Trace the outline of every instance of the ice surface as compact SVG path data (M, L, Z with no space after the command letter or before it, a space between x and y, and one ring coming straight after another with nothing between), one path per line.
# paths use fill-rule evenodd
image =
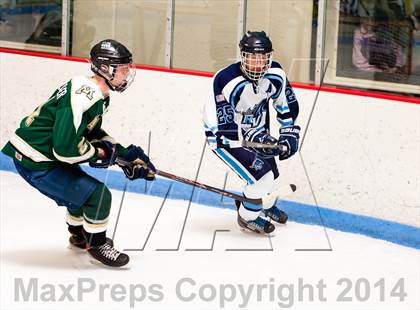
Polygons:
M185 219L190 202L170 198L156 197L126 192L116 228L122 192L113 190L113 204L108 233L118 249L128 249L131 260L129 268L116 270L94 264L85 252L68 247L68 235L64 220L65 210L35 190L16 174L2 171L0 175L1 195L1 309L241 309L420 309L420 251L364 236L290 222L283 226L278 225L274 235L269 238L241 231L236 223L236 214L233 210L208 207L192 203ZM403 301L390 292L401 277L406 295ZM344 295L349 301L337 300L350 282L352 288ZM37 292L32 291L25 302L25 291L30 291L30 283L37 284ZM311 301L308 286L302 290L302 284L313 286L313 297ZM91 285L95 285L91 292L81 292ZM321 295L316 285L324 287ZM326 232L332 246L330 250Z

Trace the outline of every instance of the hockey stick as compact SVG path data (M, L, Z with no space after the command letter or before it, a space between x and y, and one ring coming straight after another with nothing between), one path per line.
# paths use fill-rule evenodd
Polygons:
M288 151L288 147L284 145L273 144L269 144L254 142L243 140L240 140L236 141L230 141L229 143L229 147L232 148L237 148L241 147L250 148L255 148L264 149L262 148L271 149L280 149L280 153L284 153Z
M284 145L272 144L261 143L248 141L243 139L242 130L241 126L243 117L243 113L240 112L235 110L236 114L237 112L238 120L237 118L238 130L237 134L238 136L238 141L231 141L230 143L230 147L234 147L239 148L237 147L254 148L259 148L264 149L262 148L271 149L280 149L281 154L282 153L286 153L288 151L288 147Z
M292 184L283 185L265 197L257 199L248 198L244 196L240 195L227 191L208 185L179 176L160 170L156 170L155 174L163 177L183 183L198 187L205 190L220 194L224 196L244 202L248 202L254 204L264 204L270 201L274 200L278 197L286 197L290 195L296 191L296 185ZM132 164L126 161L121 158L117 157L116 162L120 167L129 166Z
M280 149L281 154L282 153L287 152L288 149L287 146L283 145L273 144L267 144L254 142L248 141L243 141L242 144L243 147L254 148L259 148L276 149Z

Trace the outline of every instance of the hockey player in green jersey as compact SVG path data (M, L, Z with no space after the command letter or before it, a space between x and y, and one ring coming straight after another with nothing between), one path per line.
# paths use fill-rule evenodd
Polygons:
M86 250L92 257L106 265L117 267L126 265L130 259L127 255L116 250L111 239L106 237L107 222L111 206L111 192L103 183L88 175L78 165L82 163L89 163L91 167L106 168L114 164L118 155L133 164L122 169L129 179L144 178L148 180L154 180L155 167L140 147L132 145L126 148L119 144L101 128L102 116L108 108L110 91L122 92L130 86L135 76L135 68L132 62L132 55L126 47L117 41L108 39L100 42L93 47L90 53L91 70L95 74L91 77L83 76L75 77L57 89L48 100L36 108L33 113L23 119L20 126L1 151L13 159L17 171L28 183L53 200L60 206L65 206L68 210L66 221L71 235L69 241L73 245Z

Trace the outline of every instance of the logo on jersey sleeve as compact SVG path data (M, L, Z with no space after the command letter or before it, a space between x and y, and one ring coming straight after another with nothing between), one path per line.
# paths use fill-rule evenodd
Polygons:
M91 100L93 99L93 94L96 92L91 87L86 85L83 85L74 93L79 94L85 94L88 99Z

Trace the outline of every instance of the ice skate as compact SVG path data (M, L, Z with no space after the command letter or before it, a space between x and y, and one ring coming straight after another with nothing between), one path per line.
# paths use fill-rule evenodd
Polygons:
M95 259L105 265L112 267L121 267L126 265L129 261L129 256L126 254L120 252L107 242L108 243L98 246L94 246L87 248L88 253Z
M72 235L69 239L70 247L75 247L81 249L85 249L87 248L86 243L86 241L84 236L76 235ZM113 240L109 238L106 238L106 243L110 245L111 246L113 246Z
M86 241L84 237L85 236L75 235L71 235L69 239L69 247L72 248L82 249L86 249Z
M240 216L239 217L239 213L237 218L239 226L248 230L258 233L268 234L274 231L275 230L275 226L268 221L263 218L259 216L254 220L247 221Z
M275 206L270 207L272 208L267 209L263 209L262 211L264 214L265 215L274 221L281 224L285 224L286 223L288 219L288 215L286 213Z

